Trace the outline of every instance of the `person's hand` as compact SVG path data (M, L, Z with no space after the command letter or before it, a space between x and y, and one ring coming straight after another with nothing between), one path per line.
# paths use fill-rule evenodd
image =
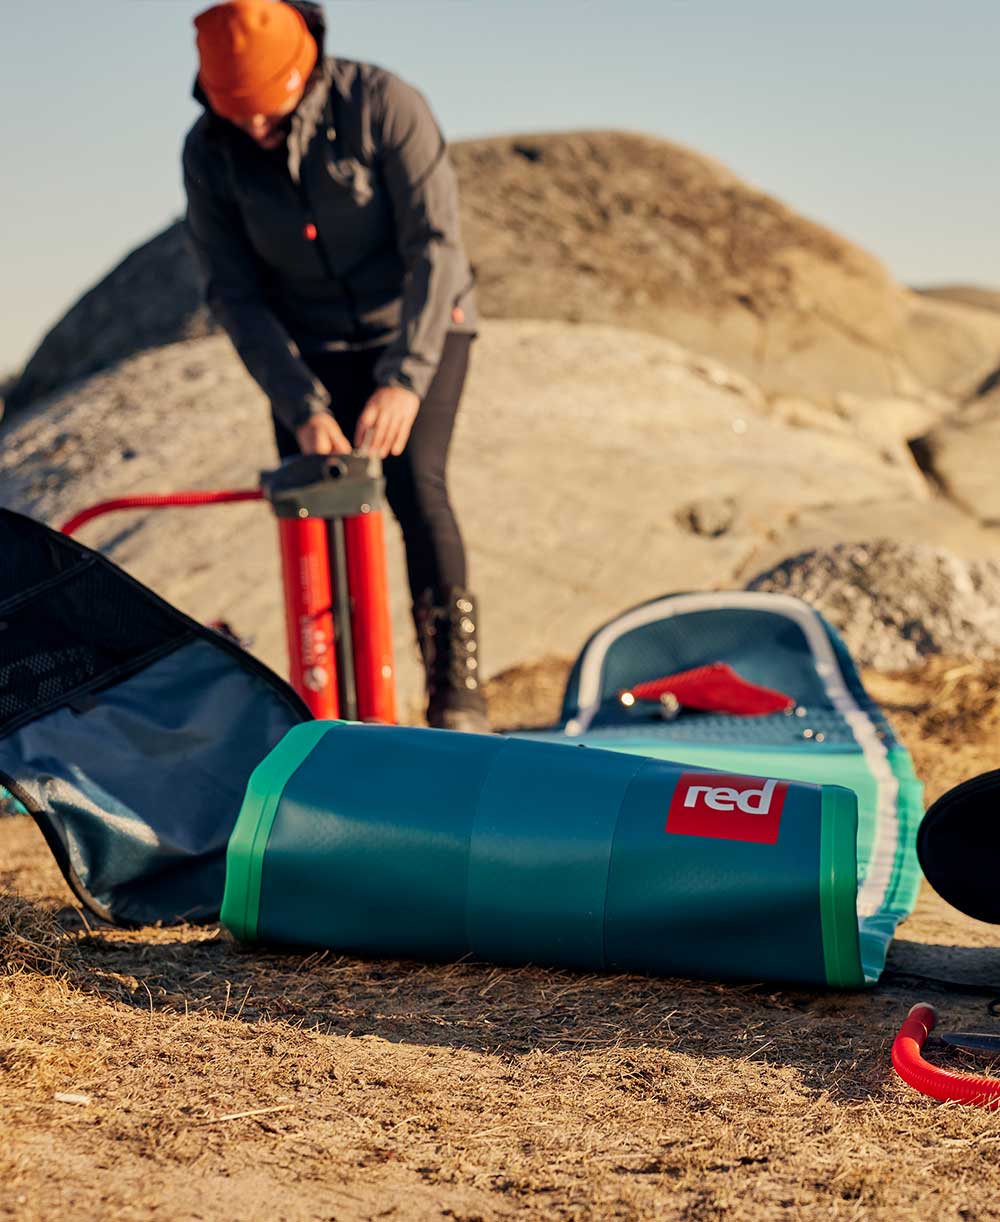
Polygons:
M351 445L335 420L329 413L323 412L312 416L302 425L295 430L296 439L303 454L351 454Z
M397 456L402 454L408 441L420 404L419 396L415 392L401 387L390 386L378 388L369 399L359 419L355 435L355 446L361 448L367 436L372 451L384 460L389 454Z

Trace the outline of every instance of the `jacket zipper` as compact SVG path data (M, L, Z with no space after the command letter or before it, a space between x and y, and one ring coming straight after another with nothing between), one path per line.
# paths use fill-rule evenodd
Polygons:
M306 217L302 232L304 239L314 245L327 277L338 286L344 295L352 319L354 332L359 333L360 323L354 295L348 283L335 272L316 222L301 167L300 166L298 188L298 192Z

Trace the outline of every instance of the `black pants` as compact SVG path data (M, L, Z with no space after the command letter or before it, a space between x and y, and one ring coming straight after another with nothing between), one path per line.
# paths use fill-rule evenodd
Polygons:
M449 332L438 369L417 415L403 455L387 457L384 461L387 499L401 527L405 548L410 589L414 602L427 590L438 606L448 598L450 589L464 590L468 584L464 543L447 493L446 468L450 441L468 367L472 335ZM331 394L331 408L339 425L351 443L360 414L376 386L372 373L383 348L369 350L317 353L306 357L309 366ZM284 459L300 452L293 433L275 417L274 428L279 453Z

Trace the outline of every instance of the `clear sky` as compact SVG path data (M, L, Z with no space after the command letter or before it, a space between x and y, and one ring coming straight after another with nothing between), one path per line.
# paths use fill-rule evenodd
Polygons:
M326 0L330 50L385 65L419 85L429 97L449 137L582 128L633 129L678 140L723 161L748 180L869 248L907 283L969 282L1000 286L1000 168L996 131L1000 108L1000 4L993 0L576 0ZM0 54L0 146L3 156L0 226L0 372L18 366L59 314L124 255L180 213L179 151L184 132L198 113L189 93L195 69L192 16L208 5L191 0L26 0L4 4Z

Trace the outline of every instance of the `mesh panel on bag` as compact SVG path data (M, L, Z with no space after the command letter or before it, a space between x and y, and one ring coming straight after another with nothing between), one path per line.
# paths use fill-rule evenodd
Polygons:
M0 735L131 674L152 659L177 647L191 637L191 630L144 589L98 557L30 520L0 509Z

